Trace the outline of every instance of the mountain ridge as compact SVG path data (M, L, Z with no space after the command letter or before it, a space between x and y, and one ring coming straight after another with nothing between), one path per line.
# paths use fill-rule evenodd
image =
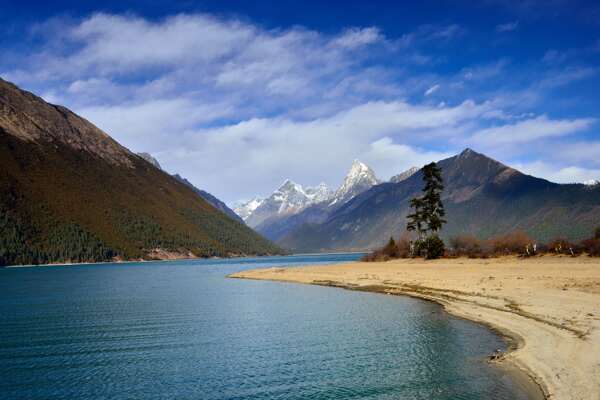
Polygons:
M176 173L171 175L180 182L191 188L194 192L211 205L231 218L239 221L240 222L244 222L242 218L222 201L210 193L204 190L198 188L185 178ZM157 168L167 173L162 167L158 160L150 154L146 152L140 152L136 154Z
M190 188L131 152L92 124L63 107L50 104L36 96L0 79L0 233L0 264L30 264L56 262L110 261L116 259L145 259L163 256L220 256L281 253L280 249L239 222L227 217L201 198Z
M587 187L582 184L561 185L527 175L470 149L466 149L460 154L438 162L444 178L445 189L442 197L446 207L448 223L441 233L446 238L454 234L469 233L482 238L521 229L538 240L544 241L559 236L574 240L582 239L590 235L594 227L600 224L600 187ZM391 236L399 236L405 227L410 198L420 195L423 184L422 171L418 172L398 183L382 183L355 197L329 215L326 220L313 224L303 224L276 242L291 250L304 252L354 250L366 250L378 247Z
M287 234L291 230L305 223L314 223L321 222L333 210L341 206L350 199L380 182L371 168L358 160L354 160L338 189L334 192L323 183L314 188L303 188L289 179L267 199L263 200L255 211L259 216L258 218L250 216L244 220L258 232L271 240L276 240ZM273 207L276 203L273 199L287 184L305 195L306 199L303 203L288 209L284 212L276 212ZM246 213L246 208L240 207L239 212ZM310 196L311 189L316 195Z

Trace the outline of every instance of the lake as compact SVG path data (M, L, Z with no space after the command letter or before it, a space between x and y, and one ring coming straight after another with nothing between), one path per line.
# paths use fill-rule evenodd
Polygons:
M503 370L489 365L484 358L497 348L507 348L501 337L483 326L450 316L439 305L407 297L349 291L335 288L226 278L227 274L249 268L342 262L357 259L361 254L327 255L105 264L0 269L0 399L204 399L208 400L277 399L478 399L529 399L528 388Z

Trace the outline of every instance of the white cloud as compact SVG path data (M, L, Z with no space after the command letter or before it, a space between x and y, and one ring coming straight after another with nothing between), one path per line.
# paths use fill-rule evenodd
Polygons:
M369 149L364 156L363 160L369 164L377 173L379 178L387 179L412 167L416 167L420 168L424 165L432 161L436 161L453 156L454 153L448 152L431 151L398 143L394 143L393 139L389 137L383 137L369 144Z
M494 91L479 90L492 82L513 82L501 79L512 65L506 59L463 67L449 77L433 73L431 67L444 60L430 48L440 49L467 33L460 25L423 25L397 39L387 36L376 27L353 27L328 34L304 28L268 29L246 21L203 14L182 14L154 21L130 15L98 14L76 21L70 20L40 25L33 34L42 45L23 55L4 76L56 103L65 105L92 121L132 150L151 152L169 171L181 173L197 185L228 201L269 193L279 181L289 177L308 185L323 181L336 186L353 159L359 158L372 165L380 176L386 178L410 167L447 156L473 143L489 149L528 141L573 135L590 127L593 119L554 119L523 114L541 92L596 73L594 68L577 67L563 68L564 75L554 74L554 84L541 73L526 89L494 85ZM516 113L506 108L522 102ZM425 95L424 105L413 102ZM558 159L559 155L548 155L548 159ZM483 129L491 123L501 125Z
M171 142L169 149L163 149L159 156L161 163L188 176L201 176L197 183L208 189L220 188L226 199L235 199L234 192L267 194L273 189L274 183L289 177L304 184L313 184L324 181L331 185L338 185L353 159L358 158L372 164L381 176L393 175L415 165L420 165L432 157L439 158L451 153L420 149L410 143L426 140L431 130L450 130L474 119L482 118L488 106L467 101L454 107L416 106L403 102L371 102L342 111L329 117L301 121L284 118L256 118L221 127L189 131L178 141ZM222 189L224 180L230 187Z
M368 28L357 28L349 29L340 36L333 41L332 44L334 46L338 46L352 49L377 42L383 39L383 38L378 29L374 27Z
M600 168L600 141L589 140L591 141L580 141L563 144L560 149L560 152L554 152L556 157L564 162L580 163L593 165Z
M544 115L538 117L517 122L513 124L508 124L480 130L473 135L470 140L474 143L490 146L505 144L516 144L529 142L568 135L589 128L595 120L590 118L584 119L571 119L553 120Z
M513 22L509 22L502 24L500 24L496 26L496 31L500 33L507 32L509 32L517 30L519 26L519 21L511 21Z
M547 162L539 161L529 163L517 164L514 167L523 172L537 177L541 177L553 182L560 183L582 183L591 180L600 180L600 169L587 168L576 166L564 166L558 167L554 164L548 164Z
M426 90L424 94L426 96L432 95L434 93L438 90L439 90L440 86L439 84L435 84Z

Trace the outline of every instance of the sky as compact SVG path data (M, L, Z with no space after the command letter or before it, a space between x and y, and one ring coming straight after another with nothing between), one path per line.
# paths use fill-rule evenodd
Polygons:
M63 104L94 123L130 150L153 154L167 171L180 174L228 203L269 194L288 178L308 187L323 182L337 188L355 158L371 166L381 180L413 167L451 156L469 147L534 176L561 183L580 182L600 177L600 2L556 0L534 1L468 0L403 2L371 1L168 1L164 0L83 2L62 0L40 2L3 0L0 5L0 76L57 104Z

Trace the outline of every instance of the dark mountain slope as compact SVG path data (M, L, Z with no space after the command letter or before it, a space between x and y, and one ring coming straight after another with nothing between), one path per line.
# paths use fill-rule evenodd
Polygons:
M328 205L327 201L309 206L303 210L296 214L270 217L254 228L259 233L270 240L277 241L299 227L305 224L316 224L325 221L333 208Z
M203 199L214 207L227 215L231 218L240 222L244 222L241 218L223 202L211 194L194 186L192 183L178 174L174 174L173 177L190 188ZM160 170L164 171L158 160L148 153L143 152L136 154Z
M460 233L469 233L484 238L518 229L523 230L538 240L548 240L559 235L575 240L588 237L595 226L600 225L600 187L589 187L581 184L561 185L523 174L494 160L470 150L466 150L459 155L439 162L442 169L446 188L443 197L447 212L448 223L441 234L446 237ZM280 240L280 244L296 251L356 250L373 248L380 245L392 235L397 236L404 230L411 198L421 193L423 173L419 172L400 183L384 183L374 187L349 202L332 214L323 223L302 226Z
M241 223L245 223L242 219L222 201L210 193L200 189L196 187L190 182L186 179L182 177L178 174L173 175L176 179L192 189L196 193L215 208L224 213L231 218Z
M0 79L0 264L40 263L66 261L106 261L115 257L125 259L164 257L166 253L189 256L224 256L238 254L263 254L276 253L280 250L238 221L229 218L201 199L188 187L130 152L92 124L63 107L53 105Z

